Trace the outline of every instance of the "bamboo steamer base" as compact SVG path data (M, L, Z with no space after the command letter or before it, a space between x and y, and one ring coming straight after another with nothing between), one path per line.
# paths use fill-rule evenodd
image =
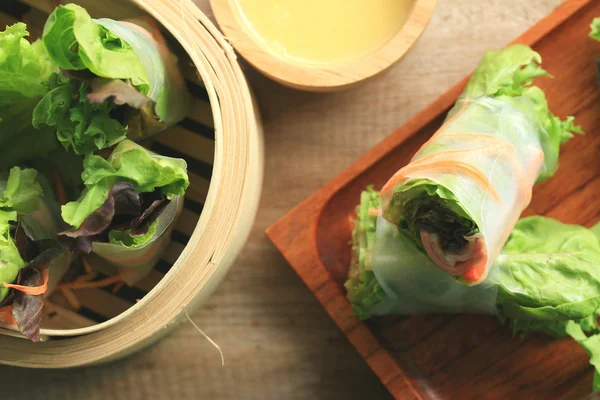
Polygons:
M249 233L258 207L263 175L263 153L262 128L250 90L236 60L233 50L203 13L189 0L111 0L100 2L93 0L74 0L96 17L123 19L148 14L157 20L181 47L180 59L194 99L191 113L182 123L156 136L148 146L157 152L187 159L191 184L186 195L183 213L174 230L172 241L158 266L143 280L132 288L123 288L112 294L111 288L82 290L77 296L83 306L78 313L68 310L68 304L60 293L52 294L53 316L42 324L44 342L32 343L6 328L0 328L0 364L37 368L65 368L103 363L129 355L158 340L186 319L186 315L203 304L221 281L239 253ZM33 37L40 35L46 16L57 5L68 1L44 0L3 0L0 6L0 25L25 20ZM94 267L106 275L110 274L110 267L94 262Z

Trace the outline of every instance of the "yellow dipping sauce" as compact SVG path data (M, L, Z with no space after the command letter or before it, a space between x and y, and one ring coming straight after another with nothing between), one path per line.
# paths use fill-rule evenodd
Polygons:
M242 16L253 35L268 48L282 57L306 63L319 64L338 63L358 58L372 52L384 44L399 31L406 20L415 0L230 0L236 2Z

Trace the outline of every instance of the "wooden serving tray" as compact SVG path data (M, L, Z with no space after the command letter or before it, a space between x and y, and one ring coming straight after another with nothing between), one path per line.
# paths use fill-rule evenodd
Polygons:
M464 88L465 78L314 194L269 228L266 233L322 304L340 328L396 399L580 399L592 390L592 371L587 354L572 340L554 341L542 335L531 335L524 339L516 338L493 317L466 315L434 315L407 317L387 317L361 323L353 314L342 287L350 261L351 226L348 217L353 217L360 193L369 183L379 189L393 173L406 164L419 147L438 129L446 114ZM594 62L600 57L600 44L588 38L589 24L600 12L600 0L569 0L515 41L533 46L543 57L543 65L556 79L541 78L535 81L547 94L552 112L562 117L574 115L587 134L573 139L562 150L559 169L553 178L536 186L532 202L525 215L542 214L567 222L591 226L600 219L600 90Z

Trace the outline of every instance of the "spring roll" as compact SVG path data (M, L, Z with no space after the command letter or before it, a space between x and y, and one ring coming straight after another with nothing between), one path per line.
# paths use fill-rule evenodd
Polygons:
M90 155L85 158L82 177L86 188L78 200L68 203L62 207L62 217L72 228L58 234L58 240L67 251L86 254L94 253L110 262L121 270L124 280L131 284L138 280L155 265L169 241L170 233L183 204L183 196L189 184L186 160L165 157L155 154L129 140L124 140L115 147L107 160L97 155Z
M185 82L179 70L177 58L170 50L156 23L152 20L145 18L127 21L116 21L109 19L92 19L85 9L72 3L56 8L47 20L42 40L51 60L61 69L60 73L52 75L46 84L48 92L36 107L33 117L34 127L54 127L60 141L66 149L72 149L77 154L87 154L116 144L126 137L138 141L177 123L185 117L189 108L190 98Z
M477 285L485 280L494 262L523 210L530 203L533 184L551 176L557 168L559 147L571 137L573 132L582 133L570 117L563 121L549 112L544 93L538 87L529 86L533 78L548 75L539 65L541 57L525 45L514 45L505 49L488 52L474 72L464 92L440 129L421 148L407 165L394 174L381 190L383 217L407 237L441 269L464 284Z
M57 204L50 196L51 189L41 189L36 170L13 167L8 174L0 174L0 318L5 324L16 325L19 331L32 341L40 341L40 326L44 297L51 292L67 269L72 257L59 247L54 239L60 225Z
M571 337L580 343L592 357L592 363L600 354L600 328L597 322L600 300L600 222L592 229L562 223L553 219L537 216L523 218L518 221L485 281L481 285L469 286L461 284L436 266L431 259L416 246L413 240L380 215L381 198L371 187L362 193L353 232L352 262L345 287L353 310L359 319L385 315L404 315L454 313L469 313L494 315L509 326L515 334L526 334L530 332L542 332L558 338ZM594 391L600 390L600 380L594 379Z

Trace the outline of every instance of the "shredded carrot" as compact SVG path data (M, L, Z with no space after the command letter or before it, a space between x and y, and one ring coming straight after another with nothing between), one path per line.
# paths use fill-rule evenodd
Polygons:
M8 306L0 307L0 320L4 323L10 325L16 325L16 321L14 319L12 312L12 307L13 306L9 305Z
M93 272L92 272L80 276L76 278L74 282L80 283L87 282L88 282L96 278L98 274L99 273Z
M87 258L88 257L83 257L81 258L84 268L85 272L88 274L90 274L94 272Z
M411 162L409 165L414 165L419 163L437 159L446 155L455 156L465 155L473 151L479 151L483 153L489 153L494 154L497 152L498 156L503 152L505 153L519 182L519 191L525 205L529 204L531 199L532 191L530 186L536 177L529 176L518 159L514 151L514 147L503 141L497 140L500 143L490 146L467 149L446 150L430 154ZM537 171L539 167L534 169Z
M449 119L444 122L438 131L455 120L461 115L463 114L466 109L466 108L468 104L469 98L468 96L463 99L463 103L460 109Z
M110 285L119 282L123 281L123 276L119 274L120 275L115 275L98 281L86 282L78 282L64 283L58 286L59 289L79 289L94 288L98 288Z
M6 288L11 288L22 292L29 295L39 295L44 294L47 290L47 286L49 277L48 270L45 268L42 272L43 283L39 286L25 286L5 283L4 281L3 286Z
M436 135L436 139L442 138L461 139L462 142L467 141L479 141L484 140L482 141L497 142L504 142L503 140L494 135L490 134L473 132L474 133L462 132L454 132L450 133L446 132L442 132Z
M114 287L112 291L113 294L116 294L125 284L125 282L118 282Z
M368 211L368 212L370 215L379 216L380 214L380 210L375 208L370 208Z
M481 259L471 268L465 272L462 276L467 282L475 282L479 280L483 275L487 262L487 253L486 256Z
M78 310L81 308L81 304L78 299L76 295L70 290L68 289L60 288L61 291L65 297L67 301L71 306L74 310Z
M418 171L428 170L445 171L452 173L459 171L469 176L483 186L491 195L494 200L501 204L503 204L497 193L487 178L481 171L469 164L458 160L446 160L442 162L434 161L429 163L413 164L409 164L397 172L386 184L381 191L381 195L384 195L397 184L405 179L407 174Z
M56 197L59 203L59 204L63 205L67 203L68 201L65 188L59 173L57 169L53 169L53 179L56 192Z
M485 154L499 154L502 152L509 154L514 154L514 147L504 142L500 141L501 143L489 146L465 149L444 150L426 155L415 160L409 164L413 164L422 162L438 158L445 156L456 156L467 155L473 152L477 152Z

